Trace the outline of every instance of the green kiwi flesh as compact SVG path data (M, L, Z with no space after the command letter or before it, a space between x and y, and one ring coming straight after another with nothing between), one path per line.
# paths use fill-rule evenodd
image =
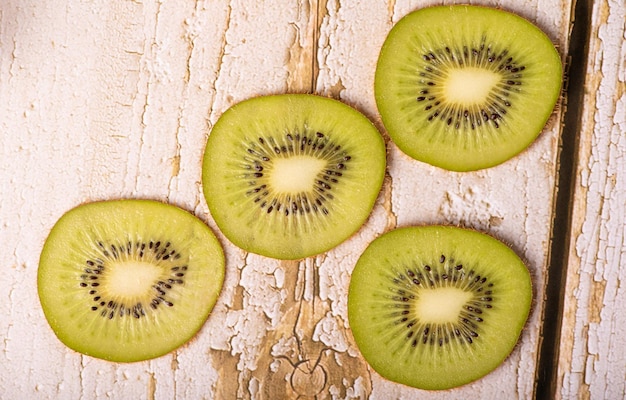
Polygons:
M133 362L159 357L179 347L191 339L203 325L216 302L222 286L225 272L225 262L222 247L210 228L193 215L177 207L150 200L113 200L83 204L65 213L54 226L44 244L38 270L38 294L46 318L57 337L71 349L90 356L116 362Z
M422 389L435 390L453 388L479 379L500 365L510 353L517 343L530 311L532 293L530 273L522 260L506 245L493 237L476 231L446 226L423 226L401 228L382 235L372 242L359 259L352 273L348 298L348 318L355 341L363 356L375 371L389 380Z
M243 250L278 259L300 259L327 251L344 241L357 231L368 218L382 185L386 164L386 148L382 136L373 124L360 112L339 101L314 95L300 94L283 94L257 97L240 102L224 112L211 130L206 147L203 162L203 185L205 197L212 216L220 229L228 239Z
M521 17L503 10L479 6L455 5L423 8L406 15L392 28L381 49L375 75L375 98L384 125L393 142L405 153L413 158L448 170L467 171L492 167L512 158L530 145L542 131L559 98L562 79L562 64L558 53L548 36L532 23Z

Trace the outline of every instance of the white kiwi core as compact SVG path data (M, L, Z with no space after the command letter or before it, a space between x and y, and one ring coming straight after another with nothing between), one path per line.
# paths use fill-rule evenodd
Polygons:
M279 158L273 159L273 167L270 176L270 184L273 189L279 193L296 193L312 191L317 176L327 164L326 160L321 160L311 156L301 155L285 158Z
M456 323L463 306L466 302L472 298L473 294L460 288L448 287L440 287L433 289L420 290L416 305L416 313L420 320L431 323Z
M111 266L108 270L106 276L106 289L109 295L119 298L131 299L144 297L150 289L152 285L161 278L163 272L159 267L147 262L135 261L124 261Z
M445 98L450 102L465 106L475 104L480 104L486 101L490 92L497 84L501 78L500 74L487 70L474 67L468 67L464 68L454 68L450 70L443 86Z

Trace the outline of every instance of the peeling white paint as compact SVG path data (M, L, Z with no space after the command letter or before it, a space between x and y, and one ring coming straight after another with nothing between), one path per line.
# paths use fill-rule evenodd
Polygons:
M497 207L490 203L489 198L480 193L480 189L469 187L460 193L448 192L444 193L444 199L440 209L444 220L456 225L465 226L484 231L491 227L498 227L503 221L504 215Z
M318 341L337 352L346 352L349 347L345 335L345 331L337 324L337 320L328 312L325 317L320 320L316 325L312 337L313 340Z
M624 135L626 115L626 81L624 60L626 55L624 21L626 17L626 5L619 1L594 2L592 30L598 34L591 42L586 85L589 103L596 106L588 108L583 116L582 150L574 220L576 234L573 238L572 263L568 276L566 303L565 326L571 326L573 332L565 332L562 340L571 345L565 347L560 374L564 377L560 396L567 398L583 393L592 398L624 398L626 394L626 342L622 333L626 319L620 309L626 300L626 290L621 283L626 275L626 202L626 139Z

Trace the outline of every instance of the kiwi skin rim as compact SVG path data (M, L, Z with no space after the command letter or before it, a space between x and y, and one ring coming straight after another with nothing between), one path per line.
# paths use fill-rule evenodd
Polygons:
M369 217L382 187L386 169L386 144L378 129L368 118L356 109L338 100L313 94L276 94L252 97L233 105L223 113L213 127L208 139L203 157L202 176L203 193L212 216L220 230L228 240L241 249L264 256L284 260L297 260L323 253L346 241L360 229ZM259 208L259 203L252 204L252 197L247 197L250 187L240 179L233 179L242 175L241 170L229 167L242 165L242 154L248 156L247 151L253 151L248 146L259 146L259 136L278 134L298 134L292 130L302 129L303 122L305 130L298 133L314 134L319 133L332 142L341 144L341 151L347 150L351 159L342 170L343 180L329 191L333 196L329 218L320 218L323 224L307 225L308 232L302 232L298 224L291 221L293 213L287 219L273 209L270 224L266 218L268 207ZM311 213L316 221L319 214ZM267 176L267 166L262 172ZM275 155L267 153L271 159Z
M42 248L37 276L38 295L44 315L57 338L70 349L89 356L109 361L127 363L147 360L162 356L189 342L203 326L217 302L225 278L225 257L221 244L211 229L193 214L178 207L153 200L124 199L97 201L78 205L61 216L51 230ZM90 288L82 282L87 278L85 261L103 257L105 265L126 259L122 251L114 259L87 247L94 246L94 236L109 244L134 238L139 241L152 238L131 235L142 235L171 239L172 247L164 246L169 251L183 249L181 257L158 258L162 269L174 262L186 264L184 276L163 297L174 305L161 304L153 309L145 304L143 316L135 318L132 314L108 319L93 310L92 294L86 290L106 288L106 283ZM98 221L113 219L114 224L99 225ZM151 255L143 261L152 262L156 259ZM125 239L119 238L117 230L122 234Z
M348 316L350 328L358 348L365 359L377 374L391 381L426 390L444 390L464 385L481 378L500 366L517 344L530 313L532 298L532 284L529 271L525 264L509 246L487 234L469 229L452 226L432 225L399 228L381 235L369 245L359 259L352 273L348 296ZM411 293L411 277L402 283L392 282L409 270L418 273L429 264L436 275L446 268L450 277L447 282L451 281L457 261L463 264L462 272L467 274L480 260L487 268L483 273L487 284L492 283L493 299L488 311L484 306L484 321L476 323L478 334L470 345L457 338L453 346L454 352L440 353L437 343L412 345L411 340L422 337L419 328L408 337L407 323L388 318L399 308L411 303L413 311L417 301L411 300L407 303L398 302L397 286L407 291L399 296L408 297ZM441 265L438 254L448 255ZM489 259L494 263L484 264L484 259ZM419 320L414 326L420 327Z
M519 15L500 9L482 6L465 5L427 7L407 14L394 25L381 48L376 68L374 89L377 106L383 123L391 139L403 153L417 160L451 171L472 171L496 166L512 158L527 148L539 135L544 128L560 96L563 71L560 55L548 36L535 25ZM505 113L486 111L491 114L502 118L496 129L492 120L481 124L479 138L461 116L461 129L454 129L454 123L446 127L443 111L431 121L426 120L439 108L431 102L416 100L432 94L422 95L418 88L426 88L425 81L419 84L418 68L434 67L430 61L423 61L427 53L442 51L447 41L454 42L452 31L468 41L467 46L480 47L481 35L488 35L487 40L501 42L499 46L517 48L518 55L511 54L514 58L513 63L529 63L523 72L521 86L514 86L510 106L499 105ZM417 38L419 32L429 39L433 36L431 29L444 37L440 45L420 43ZM482 33L473 26L480 26L488 33ZM490 26L496 22L502 29ZM518 87L527 93L516 93Z

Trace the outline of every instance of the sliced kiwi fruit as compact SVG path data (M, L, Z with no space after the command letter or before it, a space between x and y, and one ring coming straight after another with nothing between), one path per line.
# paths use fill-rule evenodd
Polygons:
M221 245L209 227L191 214L177 207L150 200L113 200L83 204L65 213L55 224L43 246L38 272L38 294L46 318L57 337L71 349L93 357L119 362L134 362L153 358L166 354L190 340L204 324L216 302L223 283L225 268L225 260Z
M421 226L401 228L381 235L370 244L358 261L352 273L348 297L348 311L349 323L358 347L366 361L382 376L392 381L418 388L433 390L457 387L483 377L502 363L516 345L529 314L532 296L531 279L528 269L519 257L505 244L486 234L462 228L446 226Z
M492 167L512 158L530 145L542 131L559 97L562 78L562 66L559 54L546 34L526 19L501 9L466 5L425 7L406 15L391 30L382 47L375 73L375 98L384 125L394 143L405 153L414 158L448 170L467 171Z
M203 189L210 212L220 229L229 240L246 251L278 259L300 259L327 251L345 240L357 231L369 216L382 185L386 163L386 150L384 140L375 126L361 113L340 101L315 95L301 94L283 94L257 97L242 101L224 112L214 126L209 136L203 159Z

